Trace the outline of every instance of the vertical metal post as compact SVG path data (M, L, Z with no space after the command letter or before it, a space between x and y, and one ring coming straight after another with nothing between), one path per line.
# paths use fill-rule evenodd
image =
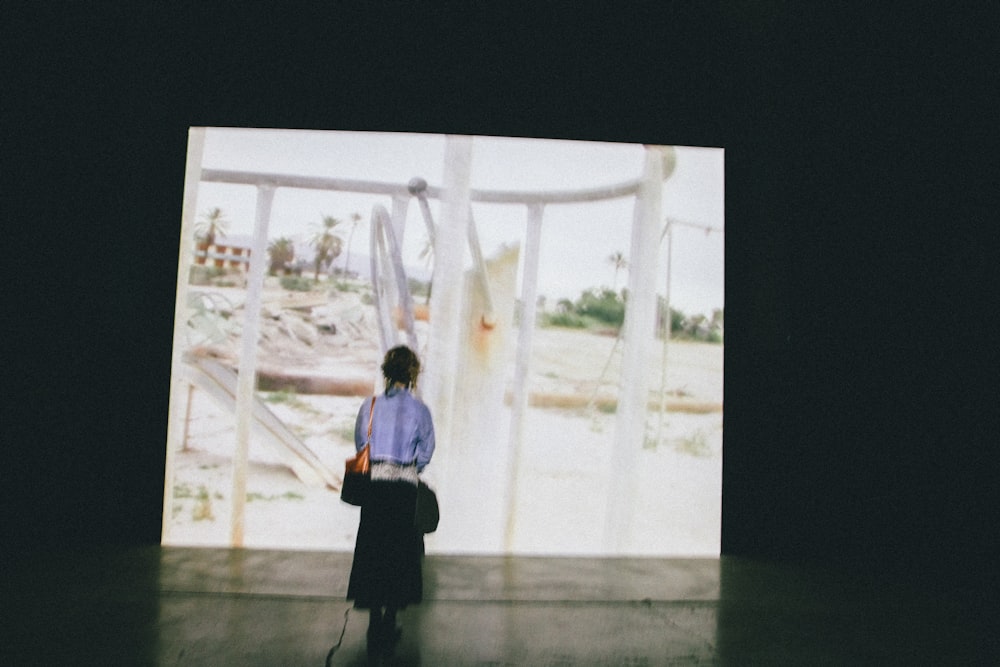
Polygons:
M527 208L527 227L517 348L512 393L507 484L509 494L505 533L505 551L511 552L516 532L516 519L523 439L524 419L528 403L528 381L534 329L536 324L538 274L540 259L541 230L544 208L542 204L533 204Z
M636 202L631 239L628 296L623 333L624 347L616 423L616 443L609 473L611 482L605 536L606 547L613 553L622 554L629 548L632 530L632 516L636 510L633 506L636 460L644 441L649 397L648 367L653 340L656 298L655 285L664 160L663 155L657 147L646 147L644 174Z
M171 365L171 382L169 396L167 445L165 469L163 517L161 527L161 543L169 542L169 520L173 499L174 452L176 447L179 414L181 402L181 392L183 385L183 348L181 344L187 323L187 297L190 268L192 264L193 230L201 172L205 133L205 128L190 128L189 134L180 236L172 354ZM182 444L186 445L187 418L185 419Z
M244 523L250 428L253 415L253 405L256 375L256 363L266 259L267 235L275 187L261 184L257 189L256 212L243 324L236 398L236 439L233 459L232 490L231 547L242 547L244 543Z
M422 394L435 419L436 440L444 445L452 444L453 414L455 378L460 371L457 365L463 291L463 254L467 241L467 228L471 197L472 137L448 135L445 147L441 221L434 242L433 296L430 306L430 320L432 324L427 350ZM441 481L439 491L443 502L448 490L447 484L454 476L451 453L446 445L436 452L435 458L440 464Z
M191 414L195 385L190 383L188 387L186 404L182 444L182 451L188 451L189 433Z
M668 218L663 234L666 240L666 275L664 305L664 319L660 387L660 394L657 437L657 444L662 438L667 406L667 376L669 343L672 332L671 299L672 239L672 220Z

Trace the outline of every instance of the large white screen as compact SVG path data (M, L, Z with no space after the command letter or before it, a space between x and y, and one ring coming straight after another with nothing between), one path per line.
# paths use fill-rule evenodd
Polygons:
M427 368L419 386L440 428L437 453L426 475L441 499L441 528L426 540L428 552L587 555L718 556L720 545L722 447L724 210L722 149L487 137L458 138L471 157L463 170L471 214L467 221L450 219L442 186L456 174L445 135L197 128L191 134L179 265L163 527L163 544L353 550L359 509L341 503L337 490L344 459L353 453L353 425L358 406L376 386L383 341L414 342ZM400 240L400 264L411 293L413 324L407 328L407 301L398 294L391 256L372 263L372 235L381 211ZM434 300L455 299L456 333L442 331ZM648 308L633 332L621 330L629 308ZM241 391L237 376L241 366L256 372L256 382ZM473 226L474 235L448 233L458 224ZM421 189L414 179L423 179L426 207L412 193ZM460 258L455 266L434 265L439 257ZM248 330L259 337L255 350L243 340ZM252 260L264 259L256 286ZM626 394L638 387L640 408ZM523 308L524 296L533 296L534 309Z

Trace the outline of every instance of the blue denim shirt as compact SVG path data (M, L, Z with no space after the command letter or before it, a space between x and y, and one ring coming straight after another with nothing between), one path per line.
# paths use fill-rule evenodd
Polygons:
M419 473L430 462L435 446L434 429L430 412L425 404L405 389L391 388L375 399L370 454L371 461L387 461L403 465L416 463ZM369 415L372 404L370 397L360 407L356 421L355 436L356 449L360 451L365 445Z

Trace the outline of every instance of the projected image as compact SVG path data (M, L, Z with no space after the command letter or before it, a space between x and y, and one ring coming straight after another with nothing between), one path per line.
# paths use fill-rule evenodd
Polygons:
M387 348L404 343L420 354L422 369L415 391L433 414L438 446L422 477L436 490L442 513L438 530L425 539L428 553L551 555L719 556L721 527L724 324L724 154L722 149L494 137L194 127L190 133L178 273L162 538L165 545L353 551L360 510L339 500L345 459L354 454L354 423L363 401L384 388L379 366Z

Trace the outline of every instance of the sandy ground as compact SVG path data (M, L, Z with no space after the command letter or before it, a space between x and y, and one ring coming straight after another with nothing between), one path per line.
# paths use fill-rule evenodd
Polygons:
M646 443L637 454L633 487L635 511L627 552L653 556L718 556L721 530L723 345L669 342L666 389L674 401L717 406L715 411L648 413ZM609 410L583 406L568 408L529 408L526 418L521 474L517 482L515 522L511 551L523 554L602 555L603 526L612 470L615 415ZM172 498L164 509L164 544L218 546L230 544L234 416L199 389L189 393L182 388L174 394L191 399L186 443L174 442ZM352 551L360 510L340 502L337 492L303 484L261 440L252 436L245 517L245 547ZM531 393L586 396L614 394L622 352L614 338L575 330L540 328L535 331L530 382ZM360 397L261 393L268 406L328 466L339 474L345 459L353 453L352 432ZM306 355L304 346L275 348L262 355L262 362L370 375L375 354L369 319L360 305L347 298L342 309L352 324L310 346ZM473 511L465 500L450 498L452 506L443 502L441 529L426 539L428 552L449 552L448 512ZM660 389L663 346L658 343L649 367L651 388ZM433 462L426 474L432 485L437 484Z

